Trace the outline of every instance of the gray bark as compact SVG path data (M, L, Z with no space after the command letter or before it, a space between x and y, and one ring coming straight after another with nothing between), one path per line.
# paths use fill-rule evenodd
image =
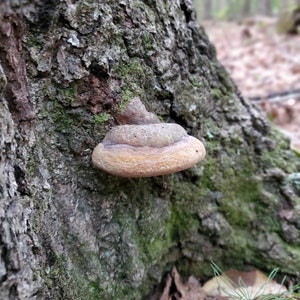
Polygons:
M246 17L251 15L251 0L245 0L242 7L242 17Z
M271 1L269 0L260 0L262 1L258 1L258 14L265 15L272 15L272 8Z
M204 0L202 5L203 13L203 18L206 19L211 19L212 15L212 1Z
M0 114L0 175L0 299L142 299L160 282L164 273L175 264L182 275L193 274L204 279L212 274L209 264L212 258L222 268L243 268L250 265L268 271L279 266L283 273L299 280L300 260L299 158L289 148L289 143L270 125L258 110L243 99L226 72L216 59L215 51L204 32L197 24L190 0L71 1L67 0L31 1L14 0L0 3L0 85L1 91ZM207 154L205 161L190 169L173 175L142 179L117 178L95 169L91 162L91 150L100 142L109 128L116 124L115 115L128 99L139 95L148 108L167 122L177 122L205 143Z

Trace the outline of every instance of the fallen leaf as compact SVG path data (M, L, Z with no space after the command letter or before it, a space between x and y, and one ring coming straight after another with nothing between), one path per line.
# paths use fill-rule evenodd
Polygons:
M208 296L215 296L228 297L230 298L235 296L246 297L246 299L253 299L256 297L264 295L273 295L282 293L287 291L286 287L277 283L277 282L269 279L265 274L258 270L247 272L243 272L235 270L231 270L226 272L219 276L213 278L204 284L203 288Z
M178 272L175 266L174 266L171 271L167 276L165 287L162 294L158 300L169 300L173 299L184 300L205 300L205 293L203 289L197 280L197 279L192 276L191 275L186 283L182 281Z

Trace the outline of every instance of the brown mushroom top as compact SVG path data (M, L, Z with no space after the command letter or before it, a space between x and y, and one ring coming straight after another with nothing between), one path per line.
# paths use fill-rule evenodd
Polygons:
M137 147L147 146L152 147L162 147L170 145L178 141L188 134L186 132L180 125L171 123L157 123L159 124L135 125L122 125L113 127L106 135L102 143L107 146L107 145L122 144L129 145Z
M154 113L148 112L146 108L139 98L137 97L136 97L131 99L128 103L126 107L117 117L117 121L121 124L147 124L160 123L159 119Z

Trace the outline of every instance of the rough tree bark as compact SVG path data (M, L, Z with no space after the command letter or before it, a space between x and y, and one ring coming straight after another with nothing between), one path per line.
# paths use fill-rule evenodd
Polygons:
M0 76L1 98L0 106L1 124L0 149L1 153L0 176L0 299L142 299L160 282L163 274L175 264L183 275L193 274L203 279L211 274L209 263L212 258L221 268L255 266L267 271L279 266L283 273L299 278L300 262L300 209L299 158L290 150L288 141L270 126L260 111L244 100L225 70L216 59L215 51L201 27L197 25L190 0L143 0L97 1L83 0L11 1L7 0L0 3ZM116 113L133 96L139 96L146 105L166 122L176 122L184 126L189 133L203 140L207 149L207 156L204 162L188 170L169 176L141 179L130 179L114 177L93 168L91 161L91 151L115 122Z

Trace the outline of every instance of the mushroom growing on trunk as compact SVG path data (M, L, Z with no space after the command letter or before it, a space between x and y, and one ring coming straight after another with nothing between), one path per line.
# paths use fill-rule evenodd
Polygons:
M157 116L148 112L138 98L134 98L129 103L124 112L117 118L127 123L138 123L115 126L108 132L102 142L95 147L92 156L93 164L98 168L116 176L129 177L147 177L171 174L189 168L204 159L206 151L203 144L197 139L188 135L184 129L180 125L171 123L159 123ZM142 124L144 119L146 124Z

